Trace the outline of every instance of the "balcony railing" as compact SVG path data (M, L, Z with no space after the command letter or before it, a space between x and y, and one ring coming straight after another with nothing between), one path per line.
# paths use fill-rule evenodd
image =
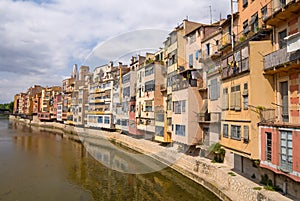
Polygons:
M228 65L224 67L222 69L222 78L224 79L240 73L245 72L249 70L249 60L250 59L246 58L242 60L237 62L236 65L237 66L231 66L230 64L226 64Z
M269 54L264 57L264 70L275 69L273 68L279 67L286 64L300 59L300 50L288 53L287 50L287 48L285 47Z
M220 50L230 45L231 45L231 36L229 32L225 33L223 36L222 34L221 43L218 49Z
M293 0L272 0L265 6L266 10L265 13L263 16L263 21L267 23L266 24L270 25L274 25L273 26L279 23L281 23L282 20L284 20L288 19L291 15L292 14L299 9L300 5L299 1L297 2L296 2Z
M198 113L197 115L198 121L199 123L204 122L210 122L211 120L211 118L210 113Z
M197 87L198 83L197 85L197 80L195 79L191 79L189 80L179 80L173 83L172 87L172 91L176 91L188 88L189 87Z
M276 120L275 109L269 108L270 109L265 109L259 110L259 113L260 121L264 123L273 122Z

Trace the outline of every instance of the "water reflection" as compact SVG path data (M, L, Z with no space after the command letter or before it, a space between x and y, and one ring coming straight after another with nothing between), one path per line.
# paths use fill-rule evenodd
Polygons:
M106 167L93 158L90 153L101 162L114 165L114 169L127 170L131 168L145 168L147 161L140 163L123 152L119 153L106 147L101 141L89 140L84 141L89 152L79 143L63 138L62 135L56 135L33 127L29 128L15 123L10 124L6 121L0 120L0 176L1 180L0 185L0 200L101 200L105 201L126 200L173 200L218 200L214 195L199 185L185 178L171 169L167 168L155 173L143 174L125 174ZM3 137L10 140L2 141ZM159 165L156 161L153 164Z

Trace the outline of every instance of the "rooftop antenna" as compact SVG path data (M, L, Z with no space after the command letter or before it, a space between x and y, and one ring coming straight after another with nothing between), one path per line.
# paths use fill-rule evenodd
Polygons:
M212 14L211 5L209 6L210 18L210 24L212 24Z

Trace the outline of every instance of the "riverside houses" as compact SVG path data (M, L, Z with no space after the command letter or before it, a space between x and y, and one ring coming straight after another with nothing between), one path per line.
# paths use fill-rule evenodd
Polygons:
M113 103L112 99L113 95L113 88L115 83L119 82L120 75L128 71L128 67L123 65L114 67L111 61L110 64L101 66L94 69L93 77L89 86L89 110L87 116L87 126L97 128L115 129L113 122Z
M199 87L199 91L201 96L203 100L203 105L201 110L198 116L198 121L200 125L201 129L203 133L203 138L201 148L208 151L209 146L218 142L220 138L221 124L221 99L220 94L221 88L221 84L220 63L222 52L219 50L222 43L221 37L222 35L222 30L220 24L224 22L224 20L210 25L203 26L201 29L202 34L200 54L199 55L195 55L197 60L202 66L202 76L203 80Z
M265 25L262 20L261 6L267 3L263 0L256 1L238 1L238 9L239 13L233 21L237 20L237 27L233 28L234 34L233 49L225 50L221 58L222 82L222 89L221 93L222 97L221 144L227 149L225 161L229 164L233 166L235 170L239 171L250 177L255 177L260 174L255 165L260 158L260 142L258 126L257 126L260 121L256 109L269 104L273 101L272 92L271 80L266 78L263 74L264 73L263 56L272 51L272 43L270 35L272 30Z
M114 82L113 93L113 118L114 124L116 129L124 133L128 133L129 117L129 113L130 89L130 78L131 74L128 67L129 70L124 71L120 70L120 74L118 80ZM127 66L122 65L121 61L119 64L119 69L123 67L127 67Z
M62 81L62 87L45 87L35 86L22 93L16 94L14 98L14 113L25 118L35 117L34 121L56 121L60 123L101 130L118 131L118 133L155 141L164 145L168 144L178 151L198 157L214 157L216 153L209 148L220 146L225 149L224 160L224 164L240 175L259 183L266 180L270 188L282 189L283 194L300 198L300 150L297 146L300 140L300 0L244 0L237 2L238 11L210 25L184 20L169 33L161 48L156 52L132 56L127 66L120 62L114 67L113 62L96 67L91 73L88 66L81 66L78 72L75 64L70 77Z
M61 93L61 87L57 86L52 86L54 87L47 87L42 89L41 104L41 109L39 113L38 111L38 117L40 121L55 121L57 117L57 110L55 110L55 108L54 99L57 94Z
M75 84L76 79L78 76L77 66L76 63L73 67L73 70L71 74L71 77L67 78L62 81L62 102L59 102L58 104L59 112L63 113L61 119L58 119L59 122L60 120L67 124L72 124L73 126L73 113L71 109L72 109L72 100Z
M184 112L183 116L188 117L185 111L185 107L187 103L186 100L181 100L184 98L194 98L189 95L185 94L179 94L179 92L175 95L172 90L182 88L182 84L184 83L186 89L186 84L190 84L188 80L183 80L183 76L177 73L180 71L184 71L186 64L186 52L185 54L186 47L185 42L186 42L184 37L185 35L201 25L200 23L192 22L187 20L183 20L183 22L172 31L164 43L165 53L165 60L167 71L167 131L168 135L171 135L171 139L176 143L176 146L183 148L184 151L188 148L187 145L198 142L200 139L199 133L198 135L199 130L195 129L191 132L193 126L189 126L186 124L189 120L180 115L183 110ZM195 115L193 125L199 127L198 126ZM194 99L194 103L198 103L198 99ZM195 98L199 98L199 94L195 93L197 97ZM174 106L177 106L176 112L175 114L175 110ZM192 81L195 88L195 83L196 82ZM188 71L184 72L187 76ZM177 78L182 79L177 81ZM178 112L180 107L180 113ZM190 106L191 111L193 110Z
M163 75L164 71L164 68L160 61L156 61L154 54L147 53L145 61L138 67L137 72L137 83L136 88L137 86L136 97L136 108L137 128L142 134L146 139L153 139L155 134L164 136L164 127L159 125L155 126L155 108L163 107L163 98L162 94L160 90L160 85L164 83L164 79Z
M299 185L295 185L300 181L300 149L297 145L300 141L300 110L299 103L300 94L299 90L300 82L300 36L299 32L300 28L300 2L290 1L281 2L273 0L266 7L267 11L263 19L267 25L273 26L273 44L272 53L264 55L264 75L272 87L268 93L272 99L263 107L258 110L261 121L259 125L261 144L260 142L261 154L261 159L260 166L269 170L268 174L273 183L283 189L283 192L300 198L300 190Z
M74 85L74 89L72 97L72 103L71 110L73 114L73 122L75 126L78 126L83 127L84 125L84 117L85 113L83 110L84 107L87 102L87 90L83 90L86 89L87 89L85 80L85 76L87 76L89 72L89 67L87 66L81 66L79 70L79 73L77 77L76 78Z
M130 92L129 111L129 125L128 130L129 134L134 136L137 137L142 137L142 132L137 129L137 122L136 113L137 109L136 106L137 86L137 69L142 65L145 60L145 57L143 56L137 55L139 56L132 56L130 63L130 70L129 74L130 80Z

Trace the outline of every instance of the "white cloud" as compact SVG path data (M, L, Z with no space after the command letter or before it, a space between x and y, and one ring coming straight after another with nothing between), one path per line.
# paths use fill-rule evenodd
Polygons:
M0 0L0 37L2 42L0 45L0 94L5 93L5 95L0 95L0 103L9 101L13 99L13 95L32 85L34 81L38 81L42 85L51 85L54 81L60 84L59 77L68 75L72 68L74 62L81 64L95 46L103 41L123 33L136 30L149 29L171 30L187 16L192 20L207 23L209 22L209 10L208 6L212 4L213 16L214 19L219 18L219 12L225 17L229 10L230 0L206 1L208 0L175 0L171 1L151 0L129 0L125 1L117 0L91 0L87 1L81 0L50 0L22 1ZM122 46L127 46L123 42Z

